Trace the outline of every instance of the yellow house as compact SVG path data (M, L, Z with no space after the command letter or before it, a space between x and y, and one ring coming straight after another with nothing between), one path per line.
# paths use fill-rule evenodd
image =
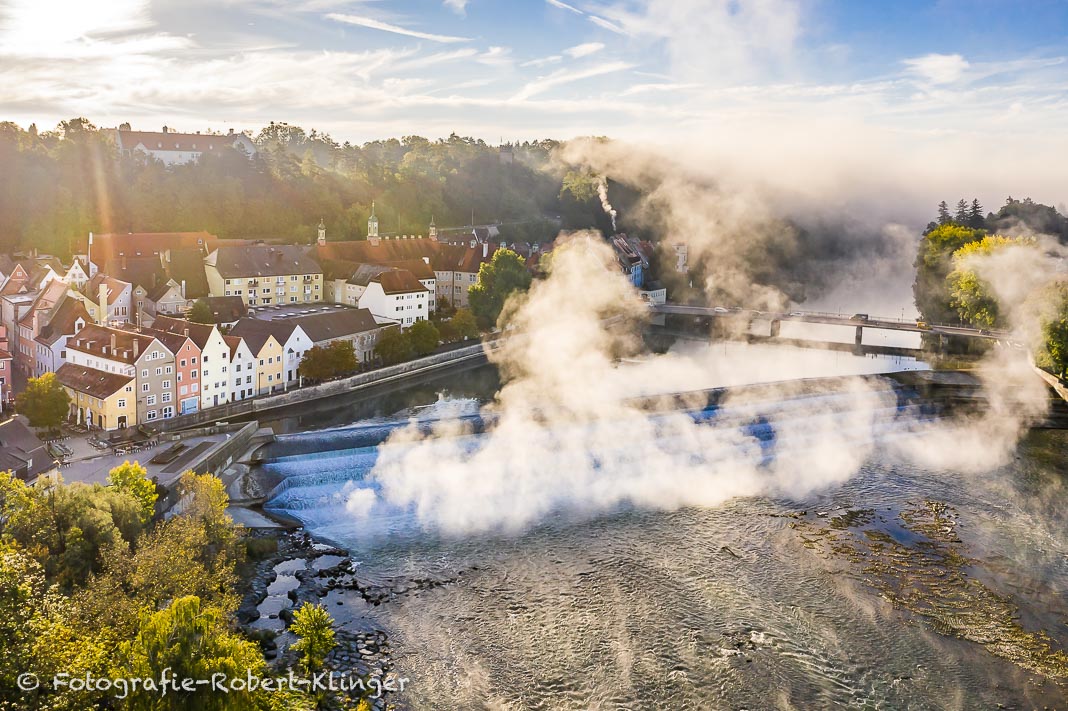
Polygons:
M103 371L86 366L64 363L56 373L56 378L70 395L70 417L74 422L105 430L112 430L135 426L137 422L135 380L133 376Z
M210 296L240 296L247 306L255 307L322 302L325 297L322 266L299 245L274 245L257 244L244 246L221 246L204 258L205 270Z
M284 349L281 343L271 334L263 330L258 330L248 333L244 333L239 336L244 342L253 355L253 382L255 386L255 393L261 395L284 389L285 382L284 377Z

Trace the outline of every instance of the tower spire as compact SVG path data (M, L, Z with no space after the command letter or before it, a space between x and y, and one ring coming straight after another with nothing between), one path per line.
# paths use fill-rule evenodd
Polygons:
M379 234L379 228L378 219L375 214L375 202L372 200L371 214L368 220L367 238L378 238Z

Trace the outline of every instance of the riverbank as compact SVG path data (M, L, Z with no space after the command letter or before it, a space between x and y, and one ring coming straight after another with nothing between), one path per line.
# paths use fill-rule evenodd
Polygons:
M377 606L390 599L395 592L359 582L356 574L359 563L351 559L346 551L316 540L304 530L259 529L248 531L246 540L250 556L259 556L259 560L246 562L240 572L242 601L237 613L237 620L245 634L259 643L269 664L280 672L296 666L298 660L290 645L297 639L287 630L294 611L305 603L323 605L335 620L335 647L326 657L323 671L358 679L355 691L342 696L338 708L354 708L361 698L366 698L374 711L390 711L399 708L395 700L396 693L403 690L403 680L395 673L389 636L386 630L375 626L366 626L356 629L347 626L346 614L337 615L346 602L330 599L332 591L353 591L369 605Z

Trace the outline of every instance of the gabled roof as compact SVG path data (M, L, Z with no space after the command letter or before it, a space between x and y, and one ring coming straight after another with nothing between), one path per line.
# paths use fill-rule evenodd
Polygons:
M240 337L228 335L224 335L223 338L229 348L231 361L234 358L242 343L245 343L246 347L249 345Z
M165 251L190 250L200 250L205 254L215 249L219 240L217 236L204 231L198 232L124 233L108 233L95 235L92 247L92 261L98 265L105 264L110 260L121 256L136 257L159 255Z
M127 364L135 364L138 359L152 344L156 340L153 336L142 333L90 324L74 336L68 338L67 348ZM112 349L112 339L116 345Z
M166 316L157 316L153 323L153 329L177 334L188 335L199 348L203 350L211 336L217 330L215 324L202 324Z
M384 272L389 271L391 268L383 265L365 264L360 264L348 279L347 283L352 285L365 287L376 277Z
M22 474L27 479L31 479L54 467L54 460L48 453L45 445L26 424L16 418L12 418L0 424L0 468Z
M85 366L75 365L69 362L63 364L56 372L56 377L60 384L78 392L86 394L99 399L106 399L122 389L134 380L133 376L103 371Z
M209 287L206 275L204 261L204 253L195 249L177 249L170 252L170 260L165 265L168 275L178 283L185 282L185 295L187 299L196 299L209 295Z
M399 269L406 270L418 279L422 280L435 279L435 274L432 266L422 259L410 259L393 262L388 262L384 265Z
M54 312L48 323L42 326L38 335L35 340L43 344L50 346L65 335L69 336L74 334L75 322L80 318L84 324L91 324L92 320L82 301L76 298L65 298Z
M45 313L51 311L59 302L64 300L68 291L68 285L62 281L54 280L48 283L39 293L31 306L18 322L20 326L32 327L35 313Z
M298 316L284 320L300 326L313 342L318 343L349 336L377 329L381 327L376 321L369 309L363 309L348 308L332 310L328 312Z
M290 319L283 319L267 321L249 317L240 319L231 329L229 335L243 338L254 353L258 353L269 338L273 336L278 343L284 346L298 325Z
M96 303L99 297L99 292L101 284L105 285L107 289L107 295L108 305L114 304L126 287L131 286L129 282L122 281L101 272L97 272L83 287L83 293L91 300Z
M296 245L251 245L242 247L230 246L220 246L214 254L215 267L223 278L259 277L270 277L299 274L322 274L322 269L318 262L306 253L303 247Z
M150 132L117 130L119 147L124 150L131 150L140 145L151 151L213 152L232 147L240 137L251 142L248 136L243 133L237 133L226 135Z
M205 299L212 311L215 323L231 323L248 315L248 310L243 299L238 296L219 296L215 297L206 297Z
M192 338L183 334L146 327L141 327L138 332L153 337L161 343L172 355L176 355L186 344L187 341L192 342L194 346L196 345ZM126 330L133 330L137 327L131 326L126 326ZM197 348L198 353L201 350Z
M329 243L312 247L311 252L321 261L334 259L358 263L401 266L406 262L428 258L434 271L459 271L477 273L481 263L489 261L497 247L491 244L473 247L436 241L426 238L404 239L383 239L376 242L368 240ZM487 251L483 257L483 248Z
M109 259L99 271L97 277L101 273L106 274L116 279L141 287L147 291L151 291L161 283L165 282L167 278L159 256L150 254L141 256L125 256Z
M389 295L405 293L428 292L429 290L407 270L393 270L382 272L371 280L380 284L385 294Z

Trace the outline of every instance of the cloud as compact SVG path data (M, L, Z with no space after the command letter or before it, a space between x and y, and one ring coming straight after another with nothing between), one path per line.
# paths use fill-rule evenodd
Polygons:
M562 69L528 83L514 96L512 100L523 100L544 92L551 88L573 82L602 75L622 71L631 68L635 65L624 62L611 62L592 66L578 70Z
M647 83L630 86L619 95L626 97L643 93L656 92L679 92L698 88L702 85L694 83Z
M573 6L558 0L546 0L547 4L557 8L566 10L579 15L586 15L583 11Z
M933 84L948 84L958 81L970 67L970 63L959 54L948 55L933 53L919 57L907 59L903 62L911 73Z
M460 15L466 15L466 7L469 1L470 0L443 0L444 5L455 12Z
M448 43L469 42L470 38L429 33L413 30L361 16L338 13L328 13L326 18L334 21L421 39L442 43Z
M599 52L605 48L605 44L598 42L590 42L577 45L567 49L563 53L574 59L585 57Z

